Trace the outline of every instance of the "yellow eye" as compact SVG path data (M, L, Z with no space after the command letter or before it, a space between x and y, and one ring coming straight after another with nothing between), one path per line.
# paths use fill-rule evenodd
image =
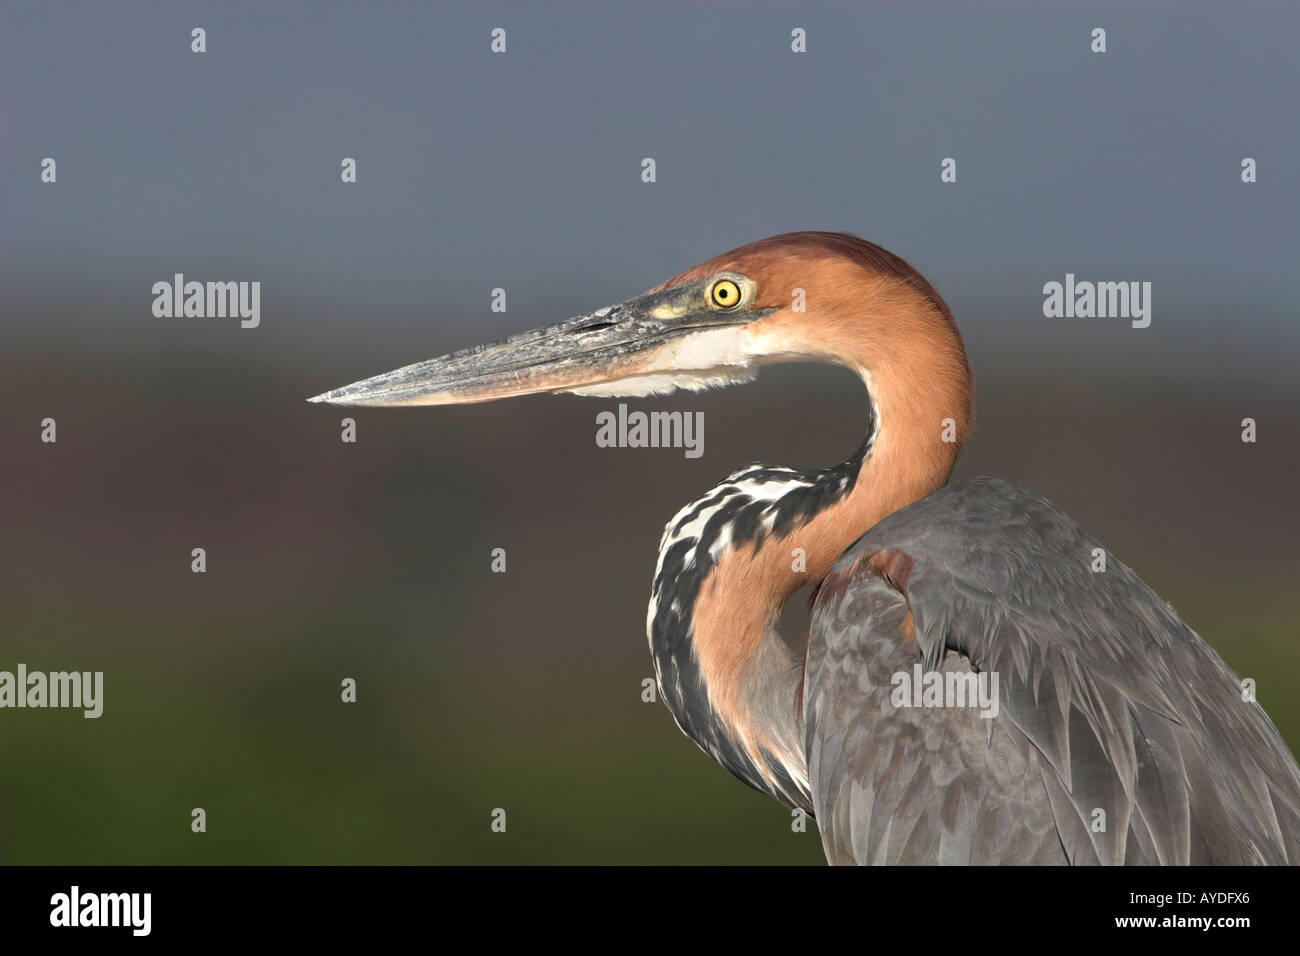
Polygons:
M737 283L729 279L720 279L711 286L709 293L709 300L714 307L722 309L729 309L738 305L741 299L741 291Z

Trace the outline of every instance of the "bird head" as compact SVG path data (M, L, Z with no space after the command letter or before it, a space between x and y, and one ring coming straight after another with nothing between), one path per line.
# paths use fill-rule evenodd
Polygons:
M679 389L695 391L749 381L763 364L812 361L848 366L868 381L903 390L928 387L926 378L940 377L945 385L970 392L970 375L961 341L946 305L926 280L902 259L873 244L846 234L805 231L777 236L740 247L691 268L637 297L546 327L396 369L313 397L310 401L349 405L384 406L464 404L539 393L624 397L667 394ZM960 423L964 430L968 399Z

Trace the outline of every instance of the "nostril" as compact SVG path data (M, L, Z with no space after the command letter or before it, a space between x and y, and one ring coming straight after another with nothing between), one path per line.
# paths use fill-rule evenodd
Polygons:
M571 334L577 334L603 330L619 324L613 321L603 321L594 323L583 327L570 330Z

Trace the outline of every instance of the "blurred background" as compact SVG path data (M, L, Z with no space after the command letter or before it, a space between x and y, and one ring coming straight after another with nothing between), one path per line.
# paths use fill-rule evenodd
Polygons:
M6 710L0 713L0 863L822 863L816 832L793 833L786 810L735 781L680 734L662 703L643 704L645 608L660 530L677 509L748 460L818 467L854 451L865 423L862 388L847 372L800 366L769 369L750 387L633 404L705 412L705 453L595 447L595 415L618 402L557 396L454 409L343 410L304 403L305 397L387 369L623 300L707 256L794 228L852 230L906 257L934 283L955 312L977 373L979 422L957 472L1018 479L1063 506L1175 607L1240 674L1257 678L1260 699L1293 748L1300 746L1296 517L1300 392L1297 382L1297 7L1293 5L332 4L6 4L0 7L0 508L0 669L104 671L104 712ZM241 330L237 319L154 318L151 285L179 271L189 279L261 281L261 327ZM1041 287L1070 271L1081 279L1151 281L1154 321L1044 319ZM343 415L358 420L357 444L339 441ZM942 158L957 158L958 182L939 183ZM358 183L340 183L342 157L357 159ZM1090 53L1090 30L1106 28L1108 53ZM190 833L191 808L207 810L207 834ZM357 679L358 703L340 703L342 678ZM807 54L790 52L792 28L807 29ZM42 158L57 159L57 184L40 182ZM508 312L489 311L492 288L507 289ZM488 52L494 27L507 30L507 53ZM1240 441L1242 418L1257 419L1258 443ZM1258 160L1258 183L1239 180L1245 156ZM44 417L57 419L57 444L39 441ZM190 572L192 548L206 548L208 572ZM207 53L190 52L192 28L207 30ZM657 160L657 183L640 182L642 158ZM490 573L495 547L507 549L508 573ZM490 832L492 809L507 810L507 833Z

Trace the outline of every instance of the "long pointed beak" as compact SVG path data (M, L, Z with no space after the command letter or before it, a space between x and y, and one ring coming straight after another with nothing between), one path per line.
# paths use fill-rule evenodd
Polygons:
M666 350L672 349L674 338L703 329L745 323L765 313L743 312L721 313L694 307L699 300L698 289L682 287L647 295L550 326L410 365L314 396L307 401L345 405L390 406L464 404L539 393L549 393L614 381L653 371Z

